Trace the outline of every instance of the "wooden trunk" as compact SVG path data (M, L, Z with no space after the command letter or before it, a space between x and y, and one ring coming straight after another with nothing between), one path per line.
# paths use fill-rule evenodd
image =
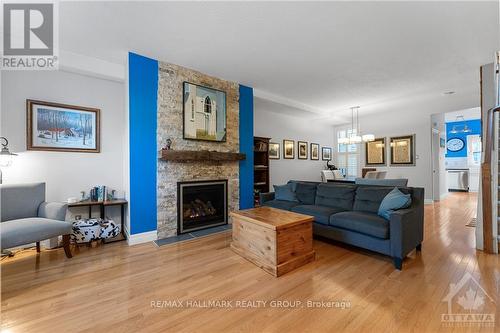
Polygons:
M304 215L279 210L267 207L261 207L249 210L231 213L233 224L233 241L231 245L232 250L274 276L280 276L292 270L315 260L315 254L312 244L312 217ZM281 219L276 223L269 223L274 219ZM255 212L262 217L256 219Z

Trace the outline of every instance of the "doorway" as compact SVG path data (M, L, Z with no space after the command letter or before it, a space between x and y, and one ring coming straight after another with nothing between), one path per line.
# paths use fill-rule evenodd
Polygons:
M479 172L481 157L481 119L480 107L456 111L431 115L431 150L432 196L434 201L438 201L447 196L449 192L477 192L479 189Z

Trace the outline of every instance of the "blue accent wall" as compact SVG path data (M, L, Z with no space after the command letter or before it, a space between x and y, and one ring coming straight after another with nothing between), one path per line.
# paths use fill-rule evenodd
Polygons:
M157 230L156 184L157 164L157 139L156 135L157 123L158 62L158 61L129 52L128 59L129 81L129 135L130 167L130 234L135 234Z
M240 162L239 178L240 192L240 209L245 209L254 207L254 198L253 194L254 184L254 151L253 143L254 123L253 90L252 88L241 85L239 87L239 128L240 152L246 154L246 159Z
M481 134L481 119L475 119L473 120L462 121L456 122L446 122L446 131L447 135L446 137L447 141L454 138L458 138L463 140L465 144L463 149L459 151L453 152L446 149L446 157L467 157L467 135L476 135ZM458 130L463 129L465 124L472 131L467 133L451 133L452 129L456 125Z

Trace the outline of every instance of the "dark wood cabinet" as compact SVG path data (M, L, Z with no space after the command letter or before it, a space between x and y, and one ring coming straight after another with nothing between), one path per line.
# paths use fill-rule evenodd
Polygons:
M269 192L270 183L269 185L269 144L270 138L258 137L254 137L254 198L255 206L259 206L259 193L264 192L262 193Z

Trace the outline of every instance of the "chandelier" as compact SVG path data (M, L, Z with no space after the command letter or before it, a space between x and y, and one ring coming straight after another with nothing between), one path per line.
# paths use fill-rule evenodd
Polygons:
M339 144L357 144L363 142L371 142L375 140L375 136L372 134L362 134L360 129L359 116L359 106L351 107L351 129L347 132L346 137L341 138L337 139Z

